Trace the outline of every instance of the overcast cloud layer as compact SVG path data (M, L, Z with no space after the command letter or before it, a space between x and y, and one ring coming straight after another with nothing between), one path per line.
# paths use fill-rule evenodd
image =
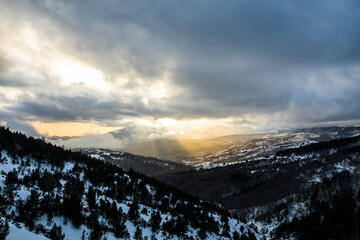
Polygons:
M360 118L360 0L340 1L336 0L272 1L215 0L199 1L121 1L117 0L51 1L14 1L0 0L0 120L5 121L15 118L31 121L93 121L109 125L130 119L143 118L149 119L168 118L187 120L204 118L221 119L231 119L236 126L253 126L294 127L309 124L319 125L331 122L357 122Z

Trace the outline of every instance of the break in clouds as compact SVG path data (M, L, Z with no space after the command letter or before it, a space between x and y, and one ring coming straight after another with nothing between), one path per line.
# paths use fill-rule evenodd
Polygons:
M139 118L149 119L170 118L181 120L206 119L230 119L234 125L256 127L272 126L276 127L326 124L332 122L357 122L360 118L360 4L358 0L348 1L323 0L309 1L278 1L274 2L258 1L110 1L9 1L1 0L0 5L0 42L0 118L5 121L15 118L27 121L92 121L108 125Z

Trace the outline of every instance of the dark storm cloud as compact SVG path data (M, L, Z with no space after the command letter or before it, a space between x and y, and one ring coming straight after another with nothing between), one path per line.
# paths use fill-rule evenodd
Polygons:
M345 90L343 96L322 98L318 97L315 93L309 93L298 98L296 102L297 104L296 112L293 113L294 120L300 121L307 121L313 123L325 122L330 121L330 122L343 121L348 121L356 119L360 119L360 103L359 99L360 93L360 89Z
M19 102L12 110L51 119L82 119L109 120L129 116L173 117L183 119L210 117L214 118L239 117L245 114L266 114L282 113L293 122L309 122L316 123L359 119L360 85L360 2L356 0L348 1L323 0L287 1L222 1L218 0L202 1L117 1L113 0L93 1L26 1L28 8L26 20L36 14L41 15L59 31L59 38L67 39L77 55L85 58L111 76L128 71L136 74L143 81L131 80L122 89L118 89L119 99L101 100L95 95L49 98L50 103L44 102ZM139 88L143 84L151 84L164 74L168 67L171 71L173 84L183 90L181 94L153 104L144 105L141 94L131 97L122 97L122 91ZM8 80L0 78L0 85L10 84ZM22 3L12 3L18 9ZM33 25L45 27L36 21ZM0 60L0 72L4 69ZM110 76L108 82L115 81Z
M39 94L39 99L35 102L27 100L18 103L6 109L13 114L13 115L23 119L36 119L45 121L50 119L53 120L65 121L88 120L103 121L121 118L125 116L135 117L158 116L166 117L168 113L157 108L149 108L147 107L137 99L130 100L129 103L124 103L120 101L107 101L101 100L91 95L85 96L70 97L46 95L47 94ZM7 116L8 119L11 116Z
M23 114L24 117L28 115L32 116L36 116L42 118L46 117L47 118L52 119L63 120L76 119L76 115L73 112L66 109L62 109L57 106L53 104L40 103L32 102L22 102L17 106L11 107L10 110L14 110L13 111L18 113Z
M250 1L194 1L190 3L184 3L180 1L138 1L126 2L116 1L96 2L90 5L84 10L81 2L70 3L62 10L68 12L63 18L70 17L72 26L77 30L93 37L98 38L97 34L102 33L96 44L105 50L123 42L129 44L133 54L138 55L145 58L144 53L154 53L159 52L162 56L166 50L182 55L189 61L191 57L208 59L210 57L238 58L242 56L270 60L299 63L310 63L322 61L346 62L359 58L360 53L358 43L360 35L356 27L359 23L359 4L355 1L340 2L336 1L285 1L270 2ZM147 37L150 42L143 42Z

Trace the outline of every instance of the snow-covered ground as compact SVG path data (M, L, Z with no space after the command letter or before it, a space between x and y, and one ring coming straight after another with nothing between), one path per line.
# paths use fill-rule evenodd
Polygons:
M20 226L17 226L11 223L9 225L9 230L10 232L6 239L7 240L49 240L49 239L41 235L39 235L28 230L24 227ZM74 239L82 239L80 238L71 238Z
M12 158L6 151L2 151L0 156L3 160L0 164L0 186L4 187L7 174L13 171L17 173L18 179L24 179L25 176L37 170L41 174L45 172L53 173L60 170L64 175L71 174L76 164L71 161L66 161L61 169L57 167L52 166L47 163L38 163L34 160L30 158ZM53 217L49 219L46 215L35 220L35 224L39 224L49 232L55 223L57 226L61 226L61 230L65 236L65 240L82 239L83 234L86 238L90 235L91 229L84 225L77 228L63 217ZM12 240L32 239L37 240L48 239L41 234L37 234L28 230L23 223L16 224L10 219L10 233L7 239ZM87 180L83 179L83 172L78 176L85 184L85 194L90 186L98 190L96 201L99 205L101 199L111 203L115 201L118 207L122 209L125 214L129 213L129 208L132 199L129 198L121 203L100 194L108 189L107 185L94 186ZM236 231L239 232L241 228L246 232L252 231L246 224L242 223L235 219L229 218L230 237L226 238L214 233L208 233L207 240L216 239L231 239L231 234ZM154 232L146 225L141 228L143 238L168 239L179 240L184 238L173 235L170 235L162 230ZM43 197L44 193L36 186L32 189L21 184L14 192L14 201L25 200L29 198L31 191L35 189ZM147 223L150 219L151 213L156 210L144 205L139 204L140 219ZM126 220L125 224L127 231L130 235L130 239L134 239L136 228L135 224L131 220ZM190 226L185 234L186 238L198 238L199 230ZM161 219L161 225L173 217L170 213L160 213ZM219 224L221 233L222 231L220 216L215 213L209 213L212 218ZM114 237L113 233L109 232L104 234L105 239L109 240L122 239ZM152 186L148 184L145 186L149 193L155 195L157 190ZM60 181L62 188L66 185L67 179L62 178ZM106 225L108 221L100 216L99 221ZM60 189L53 189L59 196L63 196ZM261 239L261 235L254 232L257 239ZM124 174L124 178L130 181L128 175ZM17 216L16 208L12 206L11 211L14 210ZM84 212L83 215L89 214Z

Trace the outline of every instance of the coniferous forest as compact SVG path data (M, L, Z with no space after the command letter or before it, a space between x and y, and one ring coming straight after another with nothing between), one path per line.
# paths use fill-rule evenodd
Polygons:
M30 231L43 235L50 239L70 239L62 229L62 224L70 225L82 233L82 239L105 239L109 236L122 239L166 238L173 239L195 239L218 238L222 236L227 238L256 239L256 234L246 225L230 217L229 213L220 206L203 201L189 195L177 189L161 183L152 178L147 177L131 170L126 172L115 166L73 151L64 149L46 142L42 139L29 138L20 133L13 133L4 128L0 128L1 174L2 181L0 194L1 234L6 237L9 223L24 227Z

